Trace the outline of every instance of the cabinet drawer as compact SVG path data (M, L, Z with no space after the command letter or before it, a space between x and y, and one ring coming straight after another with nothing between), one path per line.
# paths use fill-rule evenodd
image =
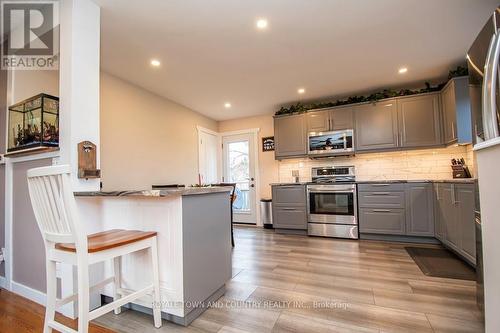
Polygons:
M305 208L295 207L279 207L273 206L273 223L275 228L282 229L290 229L307 230L307 216Z
M405 192L400 192L386 191L380 190L382 191L362 192L358 193L359 203L359 207L385 208L398 208L405 209Z
M278 205L286 205L301 206L306 207L306 194L304 185L282 185L278 186L272 186L272 196L273 206Z
M388 209L366 208L359 208L359 223L360 233L366 233L394 235L405 235L405 209Z
M380 182L382 183L378 183L360 184L358 186L358 191L363 192L385 192L389 191L404 192L405 190L405 184L403 183L386 183Z

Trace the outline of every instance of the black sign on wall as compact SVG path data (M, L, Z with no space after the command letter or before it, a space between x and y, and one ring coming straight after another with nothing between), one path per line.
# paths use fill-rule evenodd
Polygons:
M263 137L262 140L262 151L265 152L269 151L273 151L275 150L274 137L275 136L270 136L272 137Z

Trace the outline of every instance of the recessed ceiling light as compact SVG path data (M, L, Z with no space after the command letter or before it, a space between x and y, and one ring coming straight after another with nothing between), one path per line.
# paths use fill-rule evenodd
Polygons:
M405 67L403 67L398 70L399 74L403 74L407 72L409 70Z
M305 89L304 88L300 88L296 91L300 94L304 94L305 93Z
M159 67L161 65L160 61L156 59L152 59L150 63L151 65L155 67Z
M224 104L225 109L226 108L230 108L231 107L231 103L227 102Z
M268 27L268 23L267 19L263 18L261 18L256 21L256 27L261 30L263 30L267 28Z

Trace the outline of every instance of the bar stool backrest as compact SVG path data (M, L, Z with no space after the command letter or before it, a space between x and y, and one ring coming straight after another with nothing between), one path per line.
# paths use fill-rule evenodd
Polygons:
M77 253L87 253L87 236L79 222L75 199L72 190L70 175L71 170L69 165L58 165L46 167L36 168L28 170L27 175L29 192L34 214L40 231L45 242L46 248L53 248L56 243L74 243L76 247Z

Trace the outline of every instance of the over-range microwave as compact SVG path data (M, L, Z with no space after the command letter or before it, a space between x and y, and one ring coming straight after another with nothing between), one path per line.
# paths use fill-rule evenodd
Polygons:
M354 132L352 128L344 130L325 132L310 132L308 136L308 154L311 157L345 155L354 155Z

